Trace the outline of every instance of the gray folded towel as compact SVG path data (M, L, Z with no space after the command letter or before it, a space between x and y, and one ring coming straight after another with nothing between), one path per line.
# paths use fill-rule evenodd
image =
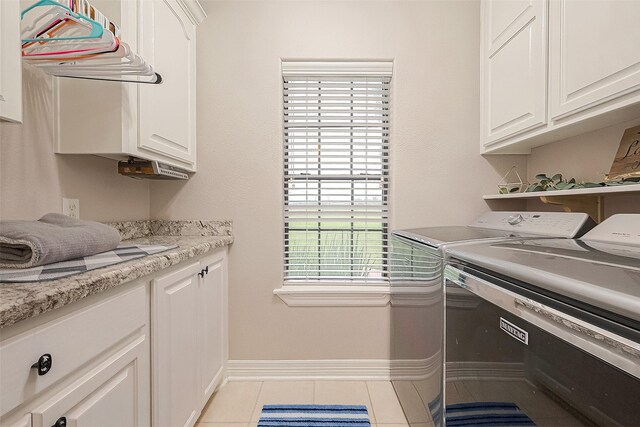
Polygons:
M26 268L53 263L86 256L115 249L120 241L120 234L115 228L96 222L79 220L60 214L51 213L44 216L39 221L24 221L20 220L0 221L0 268Z

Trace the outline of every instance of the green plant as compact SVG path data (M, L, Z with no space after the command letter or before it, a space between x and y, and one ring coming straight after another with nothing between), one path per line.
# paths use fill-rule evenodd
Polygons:
M287 268L288 277L305 277L316 272L322 277L367 277L373 273L382 273L382 236L373 237L364 230L350 230L351 223L332 223L333 231L324 231L320 233L290 233L289 249L289 264ZM343 227L348 229L342 230L334 230Z
M535 175L536 182L528 186L525 192L545 191L566 190L584 188L591 188L622 185L636 184L640 181L639 177L626 178L621 180L614 181L592 182L577 182L575 178L564 180L562 174L556 174L549 178L545 173Z

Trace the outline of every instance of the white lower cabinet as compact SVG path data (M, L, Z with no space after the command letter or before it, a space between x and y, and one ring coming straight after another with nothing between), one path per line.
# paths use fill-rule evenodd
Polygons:
M0 330L0 425L51 427L73 426L78 427L145 426L150 424L150 364L149 359L148 282L137 281L118 289L109 291L103 296L96 295L76 303Z
M199 385L197 364L198 360L198 305L199 287L197 273L201 270L199 262L195 262L169 274L160 277L152 281L152 340L153 388L152 392L153 424L157 426L177 427L194 425L197 418L199 403L197 391Z
M158 277L152 281L152 366L153 376L152 405L153 411L152 422L154 426L163 427L193 426L206 402L222 379L226 356L226 250L222 249L198 262L189 263L180 269Z
M207 402L221 381L224 373L223 369L228 358L227 339L227 286L227 261L225 251L220 251L202 260L202 264L206 271L200 282L200 327L201 331L200 348L201 380L199 392L199 397L203 405Z
M227 357L227 249L222 248L205 256L187 261L147 277L5 328L0 330L0 426L23 427L130 427L161 426L174 427L194 425L208 399L222 381ZM32 366L39 362L42 375Z

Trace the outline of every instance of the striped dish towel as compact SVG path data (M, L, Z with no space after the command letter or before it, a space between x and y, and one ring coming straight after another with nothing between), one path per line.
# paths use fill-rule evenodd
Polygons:
M533 422L515 403L503 402L470 402L472 403L451 404L446 406L445 417L447 427L456 426L536 426Z
M96 269L109 266L123 262L166 251L177 247L177 245L132 245L123 244L112 250L85 257L39 266L29 268L11 269L0 268L0 283L20 283L41 281L58 279Z
M362 405L264 405L262 410L261 417L258 423L258 427L305 427L309 426L328 427L371 427L366 406Z

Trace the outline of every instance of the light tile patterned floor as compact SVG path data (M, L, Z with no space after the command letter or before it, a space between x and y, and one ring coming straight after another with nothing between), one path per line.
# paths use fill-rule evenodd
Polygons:
M263 404L285 404L289 403L366 405L373 427L409 427L404 414L391 383L384 381L277 381L253 382L236 382L232 381L217 391L206 406L196 426L201 427L256 427ZM411 424L412 427L433 427L432 422Z

